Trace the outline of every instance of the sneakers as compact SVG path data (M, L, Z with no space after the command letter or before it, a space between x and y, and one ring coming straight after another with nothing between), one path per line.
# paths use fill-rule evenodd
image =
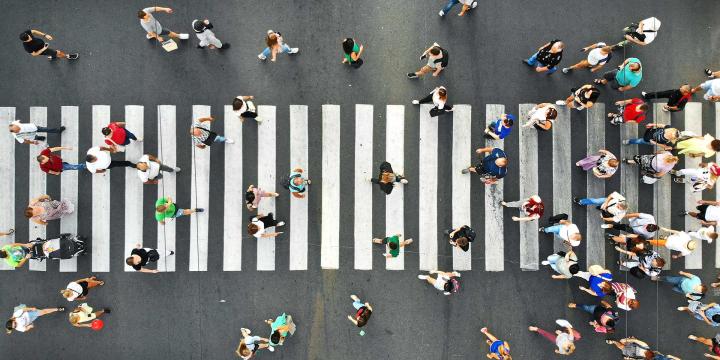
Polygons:
M259 117L256 117L255 120L258 124L261 124L263 121L263 119Z
M440 10L442 11L439 11L439 16L442 17L445 15L444 11Z
M630 144L629 140L622 140L622 144L624 145L628 145Z
M544 260L540 263L543 265L550 265L550 262L546 260Z
M544 233L545 227L539 227L538 230L539 233Z
M647 92L643 91L641 93L644 98L646 98L647 94Z
M178 34L179 38L179 39L184 40L185 40L189 39L189 34L185 33L180 33L182 34Z
M169 257L170 256L171 256L175 254L175 252L174 251L170 251Z
M602 223L601 228L605 229L609 229L613 228L613 225L611 224L603 224Z
M204 210L203 208L195 208L195 212L197 213L201 213L205 211Z
M64 126L60 126L60 132L62 132L66 130L66 127Z
M566 74L570 73L573 69L569 68L563 68L562 71L565 75Z
M689 213L687 211L683 210L684 211L679 212L679 216L687 216Z
M307 179L306 182L307 185L311 185L312 183L313 182L309 179Z
M562 100L558 100L554 103L559 106L564 106L566 105L566 101Z
M111 313L111 309L109 308L105 308L104 307L103 312L108 314Z
M572 328L572 325L566 320L562 319L558 319L555 321L558 326L565 328Z
M418 78L418 75L414 73L407 73L407 77L411 79Z
M176 173L181 171L181 168L180 167L177 167L173 168L174 172L176 172Z
M415 105L416 105L420 104L419 100L418 100L415 99L410 102Z
M150 40L150 39L154 38L148 33L146 35L146 39Z
M580 201L580 198L578 197L573 197L572 202L573 200L573 203L580 205L582 205Z
M67 54L66 57L68 60L75 60L79 58L79 54L77 53L71 53L73 54Z
M233 139L227 138L225 139L225 143L229 144L233 144L236 142Z
M471 6L472 9L476 8L478 4L476 0L475 2L472 3Z
M270 352L274 352L275 350L276 349L272 346L269 346L268 349Z
M289 52L287 53L292 54L297 54L299 52L299 48L291 48Z
M57 307L57 311L60 312L64 312L65 310L65 308L63 307Z
M258 59L260 60L264 60L262 61L266 60L266 58L262 53L258 55Z
M408 184L408 180L406 179L402 179L399 181L403 184Z
M461 172L463 174L468 174L470 172L469 169L465 168L466 169L462 169Z
M276 227L280 227L285 225L285 222L283 221L281 221L277 223L276 226Z
M425 280L429 277L426 275L418 275L418 277L417 275L418 279L423 280Z

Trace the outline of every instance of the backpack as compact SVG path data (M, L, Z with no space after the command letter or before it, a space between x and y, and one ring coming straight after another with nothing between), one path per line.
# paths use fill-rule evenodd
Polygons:
M468 240L468 242L473 242L476 237L476 232L469 226L465 228L465 236Z
M305 188L299 188L292 184L292 180L295 178L302 176L298 174L298 175L291 176L287 177L283 183L282 184L283 187L289 190L291 189L291 188L299 193L301 193L305 192Z

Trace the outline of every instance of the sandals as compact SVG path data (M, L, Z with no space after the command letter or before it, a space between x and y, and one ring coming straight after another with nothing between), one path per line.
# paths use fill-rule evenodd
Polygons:
M594 84L603 85L605 84L602 79L595 79L593 80Z

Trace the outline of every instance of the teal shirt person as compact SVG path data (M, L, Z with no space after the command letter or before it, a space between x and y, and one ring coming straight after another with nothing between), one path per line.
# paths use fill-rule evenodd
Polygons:
M615 78L618 84L622 87L627 86L636 87L640 82L642 78L642 66L640 60L636 58L629 58L623 68L618 71ZM633 72L630 68L630 64L635 63L641 66L639 71Z
M681 283L680 282L680 287L685 294L689 294L694 293L694 288L699 285L701 284L701 280L698 276L694 275L691 276L693 277L683 279Z

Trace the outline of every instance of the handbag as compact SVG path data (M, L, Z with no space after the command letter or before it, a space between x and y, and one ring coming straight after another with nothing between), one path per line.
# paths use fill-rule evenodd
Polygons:
M162 42L162 47L167 51L165 52L170 52L178 49L178 46L176 42L172 39L169 39Z
M431 117L436 117L444 113L444 110L436 107L435 107L431 109L430 110L429 112Z
M355 61L350 63L350 66L356 69L361 67L362 66L364 62L362 58L359 58Z

